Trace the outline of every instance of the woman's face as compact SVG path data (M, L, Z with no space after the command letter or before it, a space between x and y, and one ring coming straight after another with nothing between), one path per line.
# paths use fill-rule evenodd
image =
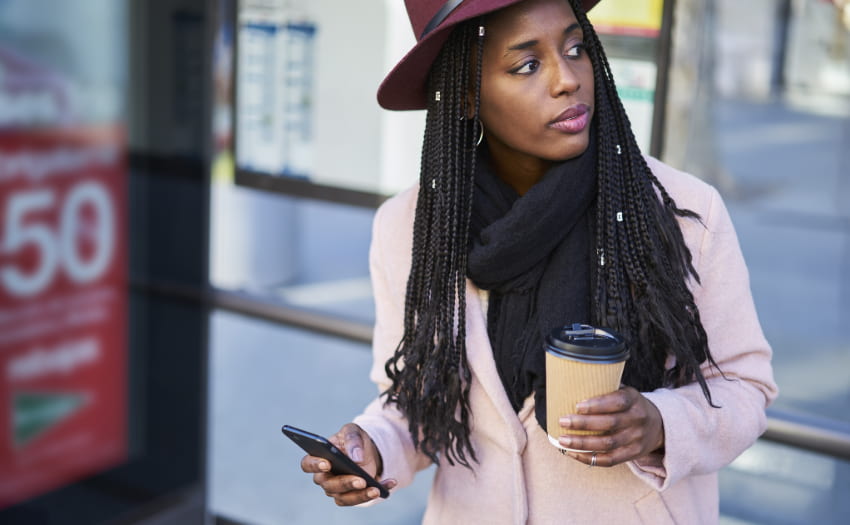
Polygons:
M480 116L492 157L503 168L561 161L578 156L587 148L594 101L594 81L592 64L584 48L583 33L567 0L526 0L494 14L487 18L482 67Z

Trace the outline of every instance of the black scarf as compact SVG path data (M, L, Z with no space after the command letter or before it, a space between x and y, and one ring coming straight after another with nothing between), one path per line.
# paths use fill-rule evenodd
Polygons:
M526 397L533 391L536 399L536 417L542 427L546 429L545 368L544 338L551 329L576 322L589 323L591 319L591 267L592 219L597 187L597 155L593 132L585 154L551 167L540 181L521 197L492 171L486 151L481 154L476 168L473 210L470 226L470 248L468 260L468 276L479 287L490 291L488 313L488 333L501 380L515 411L519 411Z

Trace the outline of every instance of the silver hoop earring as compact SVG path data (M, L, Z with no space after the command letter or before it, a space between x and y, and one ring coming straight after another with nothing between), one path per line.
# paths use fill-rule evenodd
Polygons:
M475 117L475 121L480 129L480 133L476 143L475 146L476 148L480 146L483 141L484 137L484 129L483 124L480 119L481 118Z

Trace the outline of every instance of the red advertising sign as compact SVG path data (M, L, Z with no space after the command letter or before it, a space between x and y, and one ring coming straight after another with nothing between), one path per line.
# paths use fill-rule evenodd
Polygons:
M72 129L54 128L47 131L0 131L0 509L122 463L127 454L127 323L126 168L124 131L115 127L88 127Z

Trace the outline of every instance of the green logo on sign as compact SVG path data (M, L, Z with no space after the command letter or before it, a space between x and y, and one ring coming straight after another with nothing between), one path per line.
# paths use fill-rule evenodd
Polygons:
M85 395L72 393L18 392L13 395L13 408L12 412L13 424L13 441L16 448L20 448L26 445L39 436L69 418L79 410L85 402Z

